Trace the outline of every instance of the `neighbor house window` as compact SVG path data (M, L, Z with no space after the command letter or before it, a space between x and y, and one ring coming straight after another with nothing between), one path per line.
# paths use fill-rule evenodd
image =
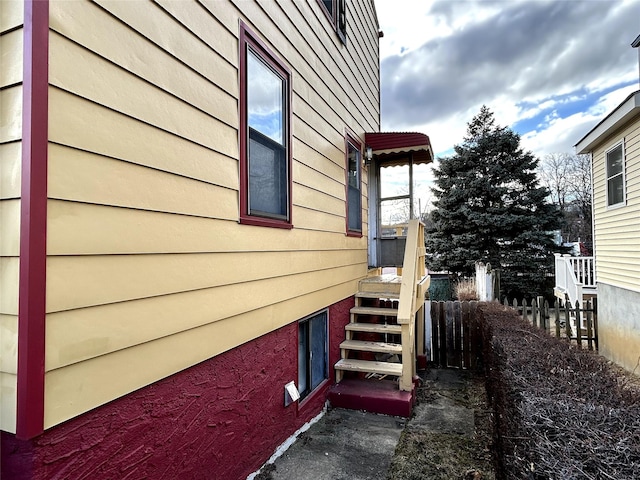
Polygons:
M254 35L242 23L240 45L240 76L241 80L240 101L241 116L240 114L240 162L241 184L240 193L241 223L286 228L291 228L290 95L290 73L286 66Z
M347 177L346 181L347 189L346 196L347 194L347 234L361 235L362 229L362 225L361 214L362 210L361 201L361 144L348 135L346 141L346 167Z
M302 399L307 396L325 380L328 379L328 312L326 310L298 322L298 386Z
M346 43L346 0L318 0L318 2L322 7L324 12L331 22L341 42L344 44Z
M624 155L624 143L621 142L606 152L607 197L607 206L615 206L625 204L625 196L624 173L625 168Z

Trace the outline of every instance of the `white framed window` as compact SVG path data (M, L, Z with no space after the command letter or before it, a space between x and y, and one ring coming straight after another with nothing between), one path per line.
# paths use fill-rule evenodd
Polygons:
M605 152L605 162L607 183L606 187L607 195L607 207L621 206L626 203L625 178L625 163L624 140L620 142Z
M329 369L328 348L328 310L324 310L300 321L298 325L298 387L302 400L306 397L315 389L328 378Z

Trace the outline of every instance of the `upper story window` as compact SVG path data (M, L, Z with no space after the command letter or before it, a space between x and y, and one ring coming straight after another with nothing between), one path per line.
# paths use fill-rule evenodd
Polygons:
M624 142L621 142L605 152L606 160L607 194L607 206L616 206L625 204L625 188L624 173L625 169L624 154Z
M338 36L343 44L346 44L346 0L318 0L325 13L332 23Z
M291 160L290 137L290 73L286 66L254 35L241 23L240 48L240 76L241 80L240 99L240 136L240 168L241 178L240 195L241 223L286 228L291 228Z
M347 233L353 235L361 235L362 229L362 221L361 216L362 212L361 195L361 144L348 134L346 140L346 169L347 177L346 181L347 187Z

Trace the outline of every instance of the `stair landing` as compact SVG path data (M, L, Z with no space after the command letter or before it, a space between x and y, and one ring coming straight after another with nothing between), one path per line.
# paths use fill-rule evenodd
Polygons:
M400 287L402 282L402 277L394 274L384 274L382 275L366 277L359 282L359 291L363 293L388 293L390 297L394 297L396 298L400 291ZM378 298L382 298L384 296L378 296Z
M359 410L388 415L404 417L410 417L415 400L415 384L412 392L398 390L398 385L396 381L371 379L345 379L334 385L329 392L329 401L333 407Z

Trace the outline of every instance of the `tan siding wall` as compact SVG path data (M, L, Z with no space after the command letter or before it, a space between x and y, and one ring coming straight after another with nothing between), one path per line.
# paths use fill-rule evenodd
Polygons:
M640 118L636 118L632 125L609 136L594 152L594 201L596 256L598 281L637 292L640 291L640 233ZM625 141L626 183L627 202L625 206L616 208L606 208L606 184L605 151L621 140Z
M96 3L53 0L50 6L50 138L48 228L46 390L45 423L48 427L296 320L353 294L367 268L366 223L363 239L345 236L345 134L347 128L363 140L365 131L379 130L377 32L370 2L350 2L348 46L342 46L316 0L306 3L289 0L256 2L128 2L100 0ZM240 18L247 23L292 70L293 231L239 225L238 108L238 39ZM368 202L363 197L363 220ZM363 193L368 192L364 173Z
M16 413L17 331L18 293L20 205L22 114L23 39L23 21L24 9L22 0L1 0L0 5L0 429L15 433Z

